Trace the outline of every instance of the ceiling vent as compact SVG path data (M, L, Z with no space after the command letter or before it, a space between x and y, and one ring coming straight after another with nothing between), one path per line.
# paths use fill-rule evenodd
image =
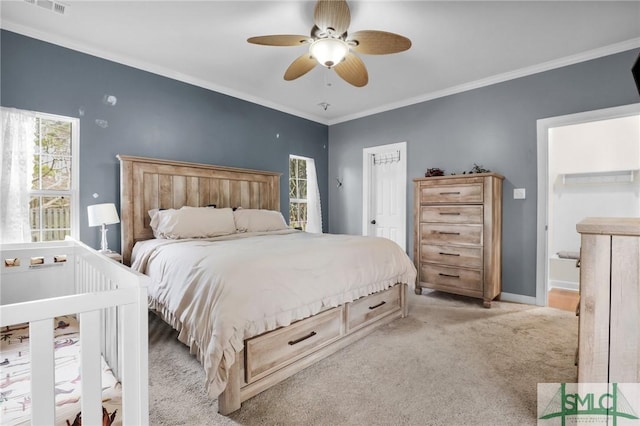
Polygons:
M36 5L42 8L61 15L68 13L68 6L62 3L56 1L48 0L23 0L26 2L33 5Z

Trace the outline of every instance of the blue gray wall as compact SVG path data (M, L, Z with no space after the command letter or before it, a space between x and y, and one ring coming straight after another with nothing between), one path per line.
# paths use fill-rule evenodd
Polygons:
M537 200L537 149L536 120L551 117L640 102L630 70L639 51L629 51L461 93L331 126L329 130L329 177L332 182L337 177L343 178L343 187L329 186L329 232L359 234L362 228L362 148L406 141L408 152L407 249L412 254L413 243L413 178L424 176L426 168L439 167L448 173L469 171L475 163L505 176L503 196L503 292L535 297L536 286ZM527 199L513 200L513 188L526 188Z
M1 67L0 105L80 118L81 138L80 157L81 239L94 247L98 246L98 230L86 226L86 206L98 202L119 202L119 165L114 156L119 153L278 171L286 178L281 179L282 211L287 211L287 167L289 153L316 158L326 232L361 234L362 202L362 148L407 140L409 178L422 176L427 167L440 167L448 172L468 170L476 163L505 176L503 214L503 291L535 297L536 281L536 206L537 201L536 120L556 116L640 102L630 71L639 52L630 51L518 79L327 127L323 125L204 89L2 30L0 35ZM410 254L413 243L412 183L409 179L407 209L407 247ZM110 248L119 248L119 226L114 226L109 238ZM513 200L512 191L516 186L528 189L526 200ZM118 102L114 107L103 104L103 96L116 95ZM108 120L108 128L97 127L95 119ZM344 181L340 190L333 183L337 176ZM97 201L92 196L93 192L101 195Z
M295 154L315 158L322 202L327 203L327 126L198 87L2 30L0 35L1 67L0 105L4 106L80 118L80 239L94 247L99 247L99 230L87 227L86 206L100 202L114 202L119 206L119 164L115 155L124 154L268 170L281 172L281 211L288 212L288 155ZM116 250L120 247L119 225L109 227L109 247ZM108 106L102 101L105 95L117 96L116 106ZM103 129L95 123L95 119L106 120L109 126ZM322 221L327 229L327 211L325 207ZM98 199L91 197L95 192L100 195Z

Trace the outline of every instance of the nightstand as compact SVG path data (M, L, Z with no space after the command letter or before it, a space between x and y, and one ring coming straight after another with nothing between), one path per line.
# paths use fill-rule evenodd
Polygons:
M107 253L102 253L106 256L118 262L122 263L123 259L121 254L117 252L111 252Z

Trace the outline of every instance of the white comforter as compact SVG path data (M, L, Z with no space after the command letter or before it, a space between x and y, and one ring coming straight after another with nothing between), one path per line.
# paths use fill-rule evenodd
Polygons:
M160 312L166 321L179 331L179 339L191 348L205 368L209 393L214 399L225 389L229 368L235 361L235 353L242 349L245 339L310 316L324 310L388 288L397 283L415 284L416 269L406 254L396 243L382 238L344 235L314 234L291 230L257 234L243 234L203 240L151 240L138 243L134 246L132 268L152 277L149 288L150 306Z

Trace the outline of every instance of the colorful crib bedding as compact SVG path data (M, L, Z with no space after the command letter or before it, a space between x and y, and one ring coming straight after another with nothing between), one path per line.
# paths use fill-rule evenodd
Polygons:
M30 424L31 415L30 392L31 387L29 333L28 323L4 327L0 332L0 425L23 425ZM79 326L75 316L63 316L55 318L54 329L56 426L80 425L80 375L79 371L80 361ZM121 425L121 386L104 360L102 359L103 425Z

